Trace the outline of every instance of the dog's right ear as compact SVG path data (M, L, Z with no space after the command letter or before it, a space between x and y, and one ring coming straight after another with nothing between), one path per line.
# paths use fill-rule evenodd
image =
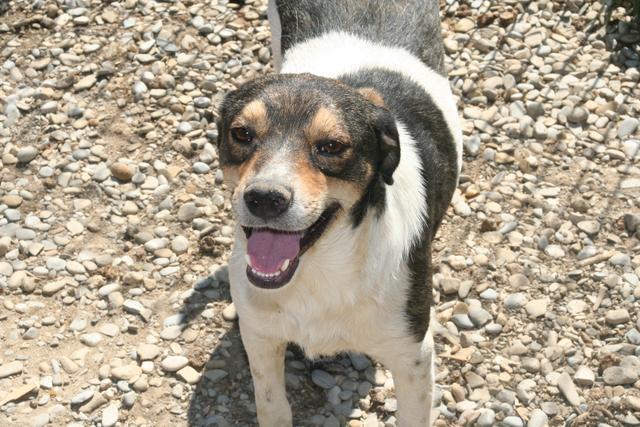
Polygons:
M384 99L378 91L371 87L362 87L357 89L358 93L373 105L376 111L375 126L376 134L378 138L378 148L380 149L381 159L379 166L380 175L385 184L389 185L393 185L393 175L400 162L400 139L393 114L388 110L384 103Z
M375 107L376 112L376 116L374 125L378 140L379 148L381 155L381 160L379 164L379 172L385 184L389 185L393 185L393 174L399 163L400 159L400 147L399 136L393 115L386 107L382 96L376 89L369 87L364 87L356 90Z
M380 111L376 126L376 130L381 157L379 165L379 170L382 178L386 185L393 185L393 175L400 161L400 145L399 136L393 115L385 108L378 107Z

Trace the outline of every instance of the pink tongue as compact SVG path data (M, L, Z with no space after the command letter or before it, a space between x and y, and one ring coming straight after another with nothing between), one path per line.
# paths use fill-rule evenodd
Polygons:
M300 251L300 241L303 234L285 233L277 232L270 230L254 230L251 234L248 240L247 253L249 255L253 269L262 273L271 274L278 272L280 268L287 259L292 262L298 255Z

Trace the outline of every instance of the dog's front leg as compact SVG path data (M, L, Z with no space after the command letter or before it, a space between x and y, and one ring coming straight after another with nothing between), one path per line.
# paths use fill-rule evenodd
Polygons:
M250 328L244 327L240 320L240 328L242 340L249 360L253 381L258 420L260 427L287 427L292 426L292 414L286 395L284 371L284 365L286 342L282 341L275 341L264 338L253 332Z
M381 360L390 369L393 376L398 407L397 417L399 427L431 427L433 420L434 364L434 349L433 338L429 330L422 343L417 343L409 348L399 348L397 353L388 354L386 358Z

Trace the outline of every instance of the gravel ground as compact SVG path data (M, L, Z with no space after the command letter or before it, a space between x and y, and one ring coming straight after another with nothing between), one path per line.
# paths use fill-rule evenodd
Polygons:
M233 220L216 153L215 107L225 92L248 79L272 71L264 1L188 0L0 0L0 426L112 426L255 425L255 416L250 375L230 305L226 261L232 241ZM438 357L438 426L640 426L640 418L640 108L639 34L615 12L608 28L603 27L601 2L579 1L445 1L441 6L451 80L465 121L465 162L460 186L436 244L436 338ZM309 362L292 346L287 356L287 382L297 425L395 426L393 379L379 364L355 353Z

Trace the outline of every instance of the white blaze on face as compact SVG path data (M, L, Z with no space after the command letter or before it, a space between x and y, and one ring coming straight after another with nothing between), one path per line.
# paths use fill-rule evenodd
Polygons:
M309 189L304 184L303 170L309 169L298 163L292 152L284 146L267 158L262 166L253 175L245 179L242 188L238 188L234 197L234 205L239 221L242 225L259 226L291 231L301 231L309 227L315 222L326 207L326 194L319 197L318 193L310 194ZM249 211L242 197L246 187L257 182L278 186L283 186L291 190L293 196L291 204L285 213L267 223L260 223Z

